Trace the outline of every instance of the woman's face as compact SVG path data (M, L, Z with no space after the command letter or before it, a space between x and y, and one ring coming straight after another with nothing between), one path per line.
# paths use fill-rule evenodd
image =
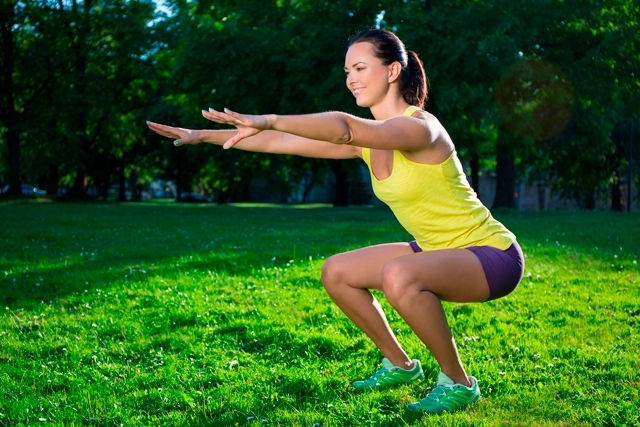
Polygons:
M389 86L389 67L384 65L381 60L374 55L373 45L368 42L359 42L350 46L346 54L345 63L346 83L347 87L355 97L357 105L364 107L371 107L382 101L386 94Z

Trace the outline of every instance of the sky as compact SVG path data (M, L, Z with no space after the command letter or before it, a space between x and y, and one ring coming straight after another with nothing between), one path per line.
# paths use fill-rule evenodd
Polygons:
M163 3L165 3L164 0L153 0L155 1L157 10L161 11L166 14L169 15L170 15L170 11L168 7Z

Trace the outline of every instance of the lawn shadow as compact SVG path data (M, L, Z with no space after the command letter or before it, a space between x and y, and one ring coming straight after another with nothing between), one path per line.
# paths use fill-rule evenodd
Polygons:
M73 264L58 263L50 265L30 266L27 273L15 272L4 274L0 297L0 304L11 307L25 307L43 301L48 301L74 294L83 293L95 288L106 289L116 285L120 286L128 283L136 285L160 276L169 280L194 271L209 271L221 275L242 275L252 270L259 264L247 263L242 252L228 252L218 255L205 252L194 252L186 256L179 246L170 251L165 250L159 255L141 254L111 255Z
M354 234L346 235L342 230L346 224L326 219L330 208L324 207L300 210L289 207L250 207L203 205L112 204L34 203L27 201L5 206L0 218L7 226L0 233L0 245L6 249L0 252L0 297L0 303L10 307L26 306L97 288L107 288L116 284L139 283L156 276L174 278L187 271L207 271L222 275L247 275L259 268L284 267L292 258L307 259L339 251L358 238ZM360 221L363 228L380 216L380 212L372 211L374 215ZM350 212L340 211L335 213L339 218Z
M322 207L302 210L289 207L193 206L146 204L39 204L21 202L5 206L0 218L7 226L0 234L0 243L5 249L0 254L1 283L0 302L7 306L19 306L128 282L142 282L156 276L171 278L189 270L206 271L229 275L243 275L264 267L286 267L287 260L324 257L357 247L404 239L404 234L386 208L357 207L344 209ZM550 251L560 246L572 251L603 259L619 254L626 258L640 256L639 235L640 216L636 214L565 212L499 212L495 215L514 231L527 254L529 248L548 246ZM537 248L537 256L547 253ZM580 231L576 232L576 224L580 224Z

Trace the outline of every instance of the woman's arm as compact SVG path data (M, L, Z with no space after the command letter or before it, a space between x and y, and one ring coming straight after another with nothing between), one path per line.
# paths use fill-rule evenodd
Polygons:
M239 114L225 109L225 113L212 110L202 113L205 117L216 122L234 125L239 129L238 133L224 144L227 149L235 144L248 134L256 134L262 130L270 129L307 138L322 140L338 145L350 145L380 149L392 149L408 151L419 151L432 147L439 134L439 127L436 119L429 116L424 116L420 118L401 116L382 121L364 119L340 112L331 112L291 116L269 115L256 116Z
M321 140L313 139L274 130L267 130L250 137L241 140L234 148L249 151L277 154L285 154L296 155L305 157L335 159L346 159L359 157L359 151L356 147L340 146ZM203 134L203 142L206 142L222 146L224 142L233 137L238 132L234 130L205 130Z
M271 124L273 129L297 135L315 138L320 137L336 144L346 144L377 149L413 151L418 151L427 148L434 140L432 131L426 120L404 116L400 116L382 121L364 119L340 112L323 113L297 116L273 116Z
M235 148L248 151L281 154L288 154L314 158L343 159L355 158L360 156L360 151L356 146L342 145L337 145L324 141L312 139L277 131L271 130L258 133L243 139L236 144ZM149 129L163 136L174 139L177 145L190 145L204 142L217 145L221 145L238 134L238 130L210 130L204 129L196 130L170 126L151 122L147 122Z

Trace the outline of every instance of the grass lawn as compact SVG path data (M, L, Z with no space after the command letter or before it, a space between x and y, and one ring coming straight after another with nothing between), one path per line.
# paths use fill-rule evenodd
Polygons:
M359 394L350 391L349 382L374 373L381 359L377 350L328 299L318 278L323 260L332 254L370 244L408 239L386 208L360 207L337 209L321 206L294 207L261 205L223 206L165 203L109 204L44 203L35 201L0 201L0 425L69 424L110 425L298 425L302 426L429 425L639 425L640 397L639 351L640 347L640 213L583 212L496 212L496 216L515 232L526 254L526 276L517 290L506 298L483 304L444 304L467 371L479 378L484 397L466 412L416 418L404 410L407 403L424 396L434 383L438 368L431 356L383 300L390 321L411 356L422 360L428 380L389 391Z

